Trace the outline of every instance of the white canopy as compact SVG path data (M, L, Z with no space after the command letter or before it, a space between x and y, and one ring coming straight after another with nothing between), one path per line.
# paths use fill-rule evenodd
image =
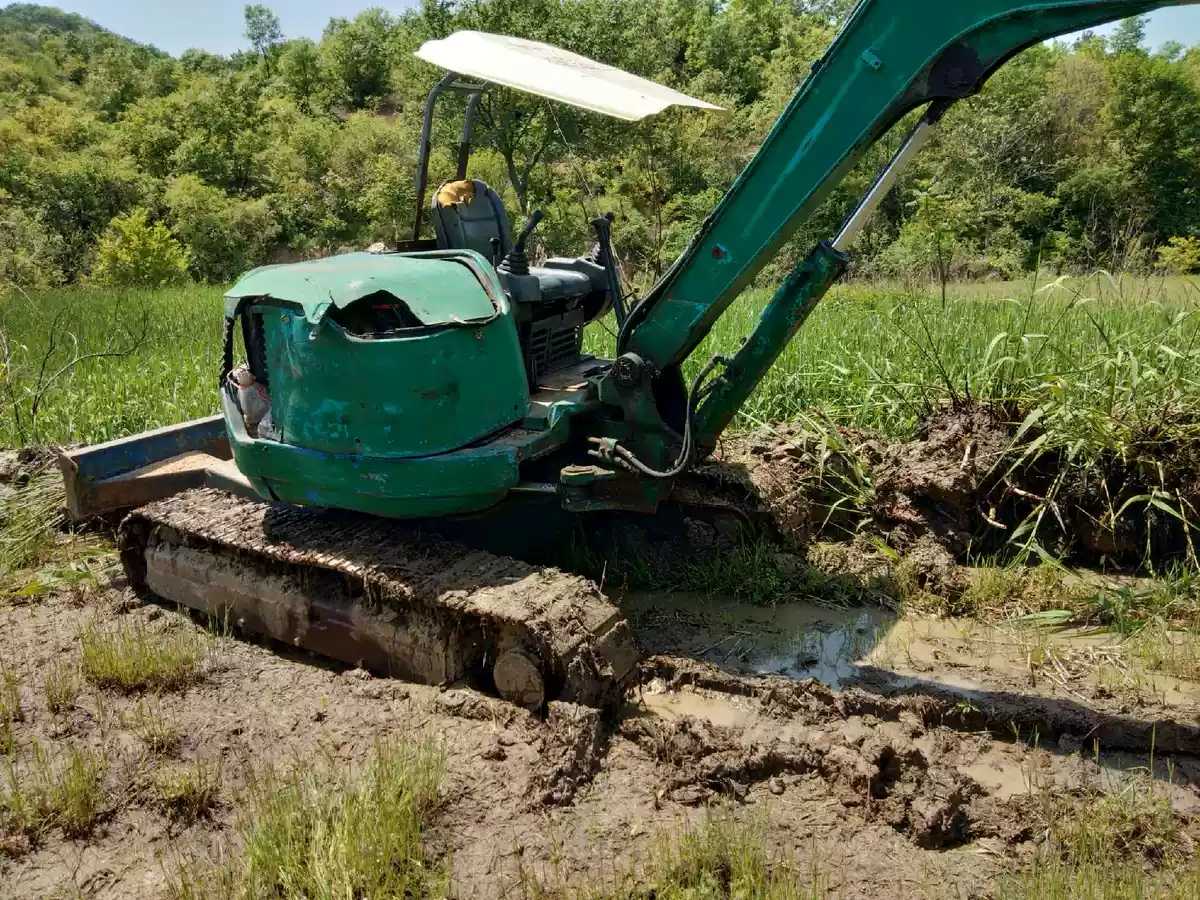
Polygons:
M419 58L452 72L505 86L627 121L636 121L675 105L717 110L721 108L619 69L544 43L475 31L459 31L444 39L425 42L416 53Z

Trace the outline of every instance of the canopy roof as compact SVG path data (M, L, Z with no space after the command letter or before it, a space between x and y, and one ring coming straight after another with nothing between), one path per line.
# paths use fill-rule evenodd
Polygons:
M714 110L722 108L619 69L544 43L475 31L459 31L444 39L427 41L415 52L418 57L448 71L494 83L627 121L636 121L675 105Z

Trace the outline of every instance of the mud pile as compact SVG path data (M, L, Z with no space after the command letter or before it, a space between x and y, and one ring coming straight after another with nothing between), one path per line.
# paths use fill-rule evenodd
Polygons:
M1074 447L1050 449L1044 432L1021 428L1021 415L981 404L958 404L933 412L910 441L889 442L863 432L841 427L821 436L790 425L727 441L713 463L701 470L704 478L743 490L745 507L766 515L785 540L802 547L816 540L874 538L905 554L913 552L930 557L931 565L961 563L974 556L997 553L1034 540L1053 554L1086 565L1159 566L1192 553L1200 530L1200 441L1183 422L1165 423L1126 442L1124 452L1104 451L1086 457Z

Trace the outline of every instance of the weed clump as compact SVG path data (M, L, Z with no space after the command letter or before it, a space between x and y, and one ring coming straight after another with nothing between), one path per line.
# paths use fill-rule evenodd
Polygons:
M58 760L52 760L40 744L34 744L28 756L20 760L10 758L4 764L0 789L0 832L18 833L35 840L48 829L58 826L68 838L89 834L102 814L104 802L104 779L107 769L107 761L103 754L71 745Z
M65 713L73 707L81 689L79 668L72 663L52 665L47 671L44 678L44 691L48 710L55 715Z
M1133 779L1117 791L1104 795L1080 807L1062 802L1051 802L1045 813L1050 837L1029 869L1001 884L999 895L1003 900L1090 898L1097 900L1120 900L1129 897L1191 898L1200 894L1200 867L1191 859L1191 843L1167 798L1158 792L1149 776Z
M15 747L15 738L12 727L14 723L23 721L24 715L21 705L19 692L20 680L16 673L9 669L0 660L0 756L6 756L12 753Z
M181 689L198 681L201 676L201 668L208 651L208 641L201 635L184 627L157 633L138 621L115 626L101 627L95 624L88 626L80 636L82 674L95 686L130 693L147 690L163 691Z
M179 726L167 717L159 706L143 701L138 703L128 714L122 716L123 724L143 742L149 752L156 755L171 755L178 747L182 736Z
M42 467L25 483L15 488L0 504L0 573L6 574L43 562L48 558L51 547L64 522L65 492L61 476L57 471Z
M795 900L826 895L817 877L807 886L772 864L766 849L765 828L740 825L730 818L713 817L700 828L690 829L678 836L661 838L652 855L646 871L644 896L673 900L697 897L752 897L761 900Z
M572 885L546 882L525 869L521 871L522 896L538 900L723 900L728 897L756 900L815 900L829 895L828 878L819 870L815 861L803 876L797 874L794 867L771 859L766 848L766 826L762 823L741 824L725 813L714 813L698 826L691 826L677 833L663 833L656 839L648 859L640 869L619 874L614 885L606 889L582 889Z
M216 804L222 772L220 762L200 762L174 767L158 773L154 780L153 795L156 802L174 821L184 824L192 824L209 813Z
M247 813L239 826L240 848L236 856L214 871L185 866L179 871L171 892L175 897L207 897L216 893L249 896L419 898L445 895L447 871L428 856L422 844L426 824L437 806L444 765L443 753L426 744L388 743L378 745L362 771L348 774L331 766L307 767L290 774L272 773L252 783Z

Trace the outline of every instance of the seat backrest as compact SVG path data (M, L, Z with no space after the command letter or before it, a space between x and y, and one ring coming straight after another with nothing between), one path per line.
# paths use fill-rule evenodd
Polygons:
M432 217L439 249L468 249L476 251L497 264L512 247L511 225L499 195L484 182L477 180L447 182L434 195L432 203ZM494 257L493 239L499 240L499 255Z

